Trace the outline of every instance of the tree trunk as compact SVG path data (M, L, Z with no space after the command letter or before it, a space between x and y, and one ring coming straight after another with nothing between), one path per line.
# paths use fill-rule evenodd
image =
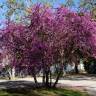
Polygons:
M53 87L56 87L57 84L62 72L62 70L59 71L61 72L59 72L55 82L53 85Z
M75 64L75 73L78 74L79 73L78 66L79 65Z
M49 87L49 70L47 70L46 73L46 85L44 86Z
M37 80L36 74L33 70L32 75L33 76L36 87L39 87L39 84Z
M12 76L11 73L11 69L8 69L8 76L9 80L10 80Z
M13 67L12 70L12 79L15 79L15 67Z
M33 74L33 77L36 85L38 85L38 82L35 74Z
M52 76L51 72L52 71L49 72L50 78L50 88L52 84L51 74Z
M42 84L44 87L45 83L45 77L46 79L45 74L45 65L43 59L42 60L42 70L43 74L42 79Z
M57 87L56 86L61 75L63 71L64 64L64 60L63 55L64 57L64 52L63 47L60 53L61 57L61 64L58 75L57 76L55 83L54 82L53 87Z
M13 68L9 68L8 71L8 77L10 81L10 79L13 80L15 79L15 67L11 67Z

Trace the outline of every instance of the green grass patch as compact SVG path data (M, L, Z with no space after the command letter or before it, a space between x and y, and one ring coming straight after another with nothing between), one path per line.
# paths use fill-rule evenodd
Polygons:
M27 89L23 89L17 88L19 89L12 89L0 90L0 96L88 96L88 94L86 93L81 92L77 91L76 91L65 89L58 88L50 89L43 88L39 89L41 88L35 89L29 89L25 88Z

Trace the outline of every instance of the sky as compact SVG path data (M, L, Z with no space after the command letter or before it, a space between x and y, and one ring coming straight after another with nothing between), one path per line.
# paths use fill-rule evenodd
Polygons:
M3 15L6 11L7 10L6 6L6 1L8 0L0 0L0 6L3 4L5 4L5 5L2 10L0 7L0 14L1 12L0 16L0 19L3 19L4 17L4 15ZM65 0L54 0L53 6L56 7L60 6L59 5L64 3L65 2L67 1ZM75 5L78 6L78 4L79 0L73 0L75 1ZM31 0L35 3L39 1L45 1L43 0ZM76 8L73 8L73 10L76 10ZM53 0L48 0L50 2ZM20 0L21 1L23 0ZM26 0L26 1L27 1L28 0ZM18 1L18 0L17 0L17 1Z
M5 6L3 6L3 8L0 7L0 23L1 23L1 21L4 21L5 20L5 15L8 8L6 7L6 2L7 0L0 0L0 6L3 4L3 5L5 5ZM66 2L66 0L54 0L54 3L52 4L54 7L59 7L59 5L64 4ZM77 5L78 6L78 2L79 2L79 0L74 0L75 1L75 7L72 8L72 10L76 10ZM32 0L33 1L33 3L37 3L38 1L44 1L44 0ZM48 0L49 2L53 0ZM19 0L19 1L22 1L22 0ZM1 24L0 26L2 26ZM17 0L18 1L18 0ZM27 0L26 0L27 1Z
M0 19L4 16L2 15L5 11L5 7L2 9L0 6L0 12L1 14L0 15ZM1 5L5 3L6 0L0 0L0 5L1 7Z

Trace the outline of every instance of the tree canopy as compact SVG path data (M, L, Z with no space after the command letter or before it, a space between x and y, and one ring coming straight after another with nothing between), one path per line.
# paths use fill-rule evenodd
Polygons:
M50 70L51 66L57 64L59 64L60 68L61 71L63 67L63 64L64 66L65 62L69 62L71 64L72 62L77 63L80 58L86 59L84 58L92 57L96 58L96 22L93 20L92 19L90 14L88 13L79 13L71 11L65 7L63 6L61 6L54 11L51 7L39 4L35 4L37 5L33 5L30 12L32 13L26 17L23 18L29 20L29 24L25 25L27 24L16 23L12 21L10 21L6 22L6 27L0 31L2 34L3 42L8 54L10 54L12 58L11 59L11 65L14 66L18 66L22 65L32 68L32 72L33 76L35 75L42 69L44 73L46 84L49 85L49 75L52 70ZM57 79L59 78L57 75ZM57 81L58 80L56 80L55 85Z

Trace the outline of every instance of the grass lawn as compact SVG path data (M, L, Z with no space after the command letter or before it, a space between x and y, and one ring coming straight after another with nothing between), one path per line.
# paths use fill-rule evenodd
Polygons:
M88 94L79 92L80 91L75 91L71 90L58 88L52 89L47 89L43 88L39 89L41 88L37 89L23 89L17 88L19 89L14 89L0 90L0 96L88 96Z

